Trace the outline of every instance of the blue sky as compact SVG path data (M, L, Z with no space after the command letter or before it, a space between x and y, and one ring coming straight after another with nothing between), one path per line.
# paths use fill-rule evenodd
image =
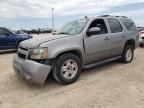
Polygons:
M76 1L66 0L20 0L1 0L0 3L0 22L1 26L11 28L28 28L26 29L33 28L43 28L50 27L52 26L51 21L51 8L55 8L54 12L55 20L55 25L57 29L67 22L72 20L75 19L81 18L85 16L96 16L104 14L118 15L127 16L131 18L135 21L137 25L142 26L144 26L144 0L116 0L78 0Z

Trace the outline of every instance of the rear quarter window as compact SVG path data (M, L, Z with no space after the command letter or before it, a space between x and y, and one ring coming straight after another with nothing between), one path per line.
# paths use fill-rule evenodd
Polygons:
M131 19L121 19L121 20L126 28L127 28L128 31L137 31L137 29L134 23Z

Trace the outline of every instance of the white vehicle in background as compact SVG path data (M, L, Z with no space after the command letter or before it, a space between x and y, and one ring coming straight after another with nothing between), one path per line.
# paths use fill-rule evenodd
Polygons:
M144 28L140 30L139 33L139 45L144 47Z

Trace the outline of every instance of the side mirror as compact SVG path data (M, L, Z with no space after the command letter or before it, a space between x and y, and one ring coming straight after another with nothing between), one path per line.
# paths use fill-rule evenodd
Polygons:
M94 34L96 34L100 32L102 30L98 27L94 27L90 28L87 32L87 35L90 36Z

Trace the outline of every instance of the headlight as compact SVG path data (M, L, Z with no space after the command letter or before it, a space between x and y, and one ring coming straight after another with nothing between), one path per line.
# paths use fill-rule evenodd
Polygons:
M30 52L30 59L38 59L36 60L41 59L47 59L48 57L48 48L39 48L35 49L31 49Z

